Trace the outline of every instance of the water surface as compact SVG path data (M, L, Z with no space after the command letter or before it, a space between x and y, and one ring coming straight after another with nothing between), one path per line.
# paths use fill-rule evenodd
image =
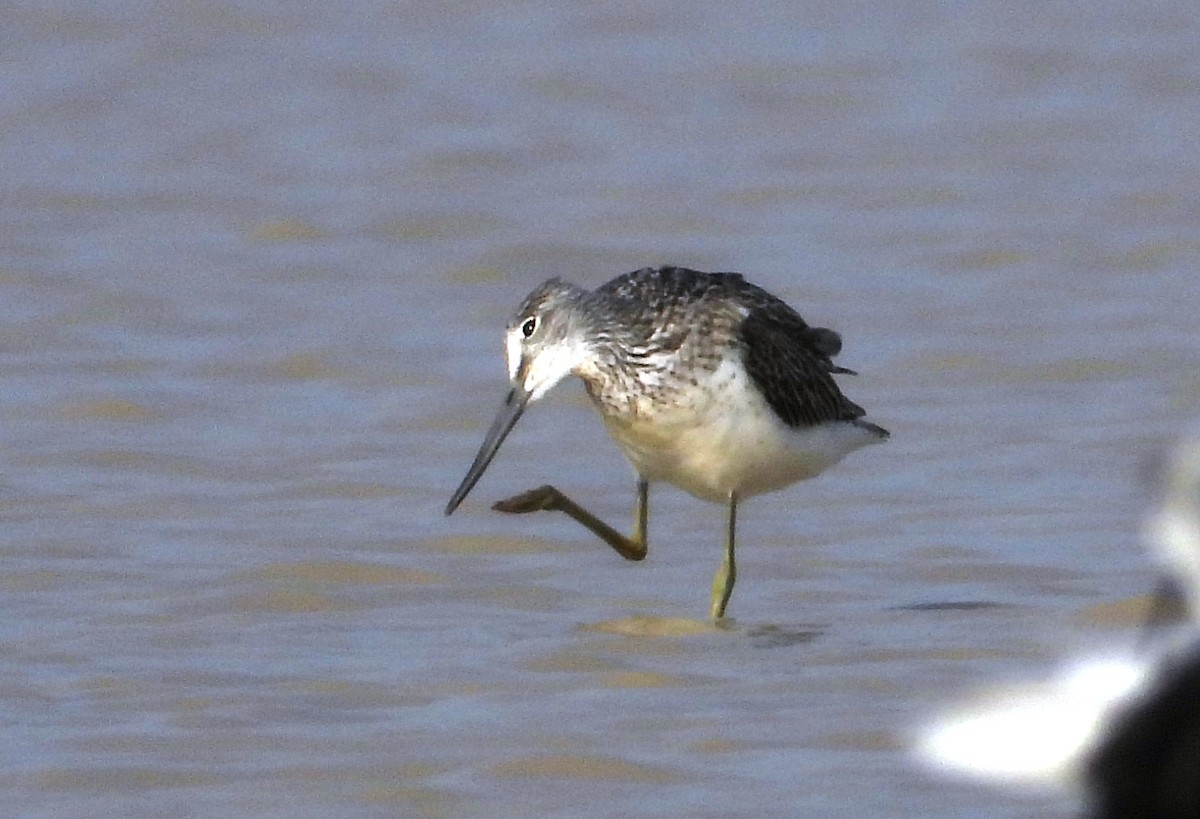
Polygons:
M1036 674L1068 648L1120 638L1152 577L1136 535L1149 495L1138 477L1154 451L1198 412L1200 349L1196 328L1200 32L1191 3L1130 9L1085 3L762 8L757 5L495 3L486 10L399 3L201 3L160 10L117 1L16 5L4 25L0 150L0 437L5 464L0 491L0 718L6 738L1 781L12 816L704 816L1071 817L1070 797L993 792L930 777L905 751L911 726L976 684ZM632 506L632 475L575 385L532 408L459 513L441 516L504 392L501 325L524 293L550 274L590 286L647 263L739 270L845 337L846 391L894 435L813 482L746 503L740 516L740 576L727 631L703 623L724 513L666 486L653 492L650 559L628 565L565 518L496 516L489 502L550 480L622 525Z

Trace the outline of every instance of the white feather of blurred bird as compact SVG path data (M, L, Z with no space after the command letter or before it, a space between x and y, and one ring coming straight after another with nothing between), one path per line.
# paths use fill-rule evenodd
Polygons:
M1162 504L1146 518L1143 538L1152 556L1183 594L1189 621L1159 635L1152 645L1120 647L1067 661L1058 672L1040 681L1000 687L935 717L920 730L913 744L921 763L936 773L1008 786L1079 791L1090 755L1104 739L1113 719L1154 693L1160 667L1196 652L1200 628L1200 432L1199 426L1175 445L1164 474Z

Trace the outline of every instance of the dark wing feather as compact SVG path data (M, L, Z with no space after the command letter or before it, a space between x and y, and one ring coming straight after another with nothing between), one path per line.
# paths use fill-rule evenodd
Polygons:
M746 370L773 410L789 427L808 426L830 421L852 421L863 416L865 411L843 395L832 377L832 373L851 372L832 364L831 357L841 349L840 337L830 329L809 327L787 304L774 300L752 308L738 328Z
M1095 819L1128 819L1132 817L1161 817L1165 819L1180 819L1200 815L1200 778L1196 774L1200 758L1200 711L1194 706L1200 697L1200 660L1194 645L1181 656L1170 660L1145 697L1131 704L1111 722L1106 737L1087 763L1086 776L1091 804L1089 815Z

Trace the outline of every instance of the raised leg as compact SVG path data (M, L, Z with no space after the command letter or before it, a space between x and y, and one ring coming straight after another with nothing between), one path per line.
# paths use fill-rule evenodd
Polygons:
M713 580L712 591L711 616L714 621L722 619L732 594L736 579L735 542L736 515L737 501L736 495L731 493L729 500L727 528L724 559Z
M561 511L580 523L602 539L626 560L641 561L647 556L648 483L640 478L637 485L637 498L634 521L634 531L631 537L624 536L577 504L551 485L546 485L492 504L494 510L512 514L521 514L539 511Z

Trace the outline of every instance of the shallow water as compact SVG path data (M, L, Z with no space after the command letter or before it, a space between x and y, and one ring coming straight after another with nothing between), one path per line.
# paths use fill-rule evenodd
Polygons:
M762 9L752 4L495 4L487 11L402 4L190 4L149 15L140 3L17 4L3 28L0 236L0 433L6 465L0 489L0 719L7 739L1 778L10 815L445 816L1072 816L1070 797L991 791L931 778L905 750L913 724L976 685L1044 670L1068 648L1119 638L1152 580L1137 532L1149 495L1139 477L1158 447L1200 412L1200 339L1195 332L1200 104L1200 27L1191 3L1127 9L1085 3ZM703 622L724 512L664 486L652 493L651 558L628 565L566 519L494 515L489 502L549 480L622 524L632 508L632 476L576 385L531 409L458 514L441 515L504 392L500 327L523 293L551 274L591 286L646 263L739 270L845 337L846 391L894 435L812 482L744 504L732 628L717 630Z

